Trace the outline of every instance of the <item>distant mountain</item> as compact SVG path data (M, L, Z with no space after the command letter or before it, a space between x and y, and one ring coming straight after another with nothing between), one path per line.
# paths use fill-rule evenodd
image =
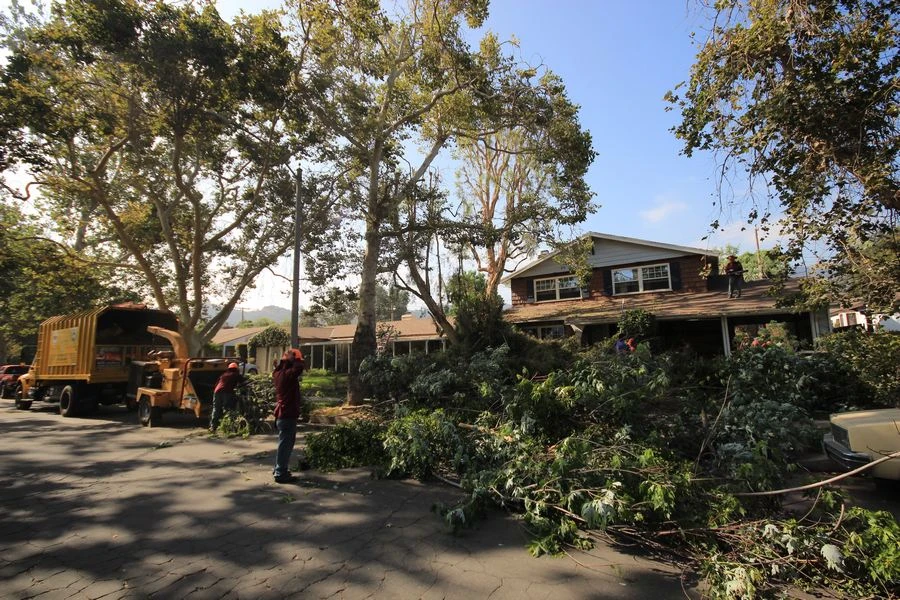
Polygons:
M258 310L245 310L237 309L233 310L226 322L227 326L235 326L243 320L256 321L263 318L269 319L277 325L285 321L289 322L291 317L291 313L289 309L272 305L270 305Z

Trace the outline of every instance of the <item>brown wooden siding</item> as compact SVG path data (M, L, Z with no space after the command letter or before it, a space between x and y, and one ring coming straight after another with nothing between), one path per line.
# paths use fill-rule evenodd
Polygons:
M662 260L653 260L619 265L614 268L649 265L662 263L677 264L674 268L670 266L670 273L677 269L680 274L681 284L680 289L669 292L656 292L662 294L685 292L705 292L710 290L709 280L701 275L704 264L702 255L691 255L680 257L674 257ZM528 295L533 295L533 282L535 276L511 279L511 299L514 306L528 303ZM604 290L612 288L605 280L610 268L599 268L593 270L590 282L590 299L598 299L609 296ZM711 259L712 272L716 271L718 265L716 259ZM547 277L549 275L541 275L537 278Z
M518 278L516 279L512 279L510 283L511 289L511 299L513 305L525 304L527 300L529 286L532 278Z

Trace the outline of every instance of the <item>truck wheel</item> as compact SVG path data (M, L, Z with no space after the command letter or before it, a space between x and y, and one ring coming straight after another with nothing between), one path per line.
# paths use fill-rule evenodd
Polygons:
M145 427L155 427L160 425L161 419L161 411L160 407L152 406L149 397L145 395L140 398L138 405L138 414L141 425Z
M75 390L72 386L65 386L62 390L59 400L59 412L64 417L74 417L78 412L78 405Z
M32 402L29 400L25 400L22 386L17 386L14 394L15 402L15 408L19 410L28 410L31 406Z
M5 383L0 383L0 399L3 399L7 397L7 387Z

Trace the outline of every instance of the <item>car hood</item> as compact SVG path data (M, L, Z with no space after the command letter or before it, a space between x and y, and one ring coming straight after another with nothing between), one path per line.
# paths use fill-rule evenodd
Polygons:
M894 421L900 421L900 409L880 409L876 410L855 411L843 413L836 413L831 415L830 419L833 424L842 425L853 425L862 426L872 424Z

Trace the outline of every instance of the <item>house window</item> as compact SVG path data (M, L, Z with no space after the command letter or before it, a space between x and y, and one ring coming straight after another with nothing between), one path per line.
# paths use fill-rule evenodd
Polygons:
M576 298L581 298L581 291L576 276L565 276L561 277L534 280L535 298L537 302Z
M617 295L664 290L671 290L670 272L668 264L659 264L646 266L617 269L612 270L613 288L613 295Z
M528 334L539 339L559 339L565 337L565 326L560 324L556 325L524 327L523 331Z

